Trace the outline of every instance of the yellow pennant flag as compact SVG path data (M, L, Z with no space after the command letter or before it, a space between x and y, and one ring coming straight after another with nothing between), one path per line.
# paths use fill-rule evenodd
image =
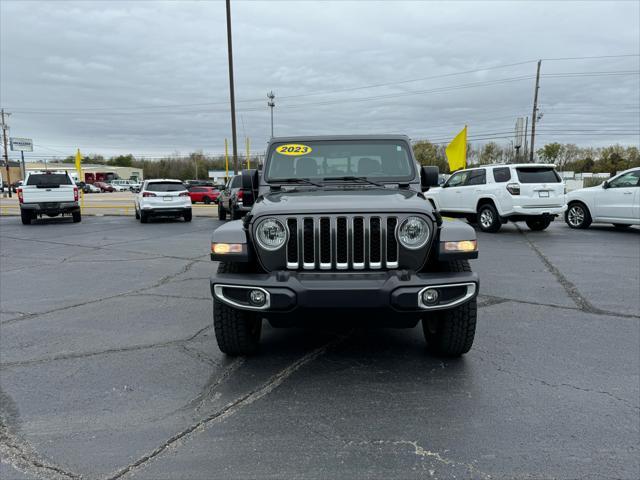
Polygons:
M467 126L465 126L456 136L446 148L446 154L451 172L466 168L467 146Z
M78 181L83 181L82 177L81 166L82 157L79 149L77 149L77 152L75 158L75 163L76 169L78 173Z

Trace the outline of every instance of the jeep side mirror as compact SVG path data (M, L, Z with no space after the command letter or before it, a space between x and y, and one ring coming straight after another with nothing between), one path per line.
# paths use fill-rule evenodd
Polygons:
M439 168L436 166L422 166L420 171L421 183L421 188L423 192L429 190L429 188L439 185Z
M242 171L241 178L241 190L243 193L242 199L245 206L252 206L258 196L259 182L259 175L258 170L254 169L247 169Z

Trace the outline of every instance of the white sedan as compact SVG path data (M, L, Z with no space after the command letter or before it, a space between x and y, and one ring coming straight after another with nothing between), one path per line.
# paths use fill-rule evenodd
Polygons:
M565 213L565 221L572 228L587 228L592 222L599 223L611 223L617 228L623 229L633 225L640 225L640 168L634 168L623 172L597 186L576 190L568 193L566 197L568 207Z

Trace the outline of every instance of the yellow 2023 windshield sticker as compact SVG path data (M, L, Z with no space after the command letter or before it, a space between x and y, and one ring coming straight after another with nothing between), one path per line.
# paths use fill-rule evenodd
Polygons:
M276 152L283 155L295 156L309 154L312 150L312 148L306 145L298 144L285 144L277 147Z

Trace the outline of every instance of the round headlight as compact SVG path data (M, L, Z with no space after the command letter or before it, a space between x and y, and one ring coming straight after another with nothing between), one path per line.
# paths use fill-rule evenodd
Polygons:
M275 250L283 246L286 240L286 231L284 225L278 220L274 218L267 218L259 223L256 229L256 235L258 243L263 249L270 250Z
M429 226L427 222L421 218L412 216L405 219L401 224L398 230L398 239L403 246L409 249L417 249L422 247L427 243L429 236Z

